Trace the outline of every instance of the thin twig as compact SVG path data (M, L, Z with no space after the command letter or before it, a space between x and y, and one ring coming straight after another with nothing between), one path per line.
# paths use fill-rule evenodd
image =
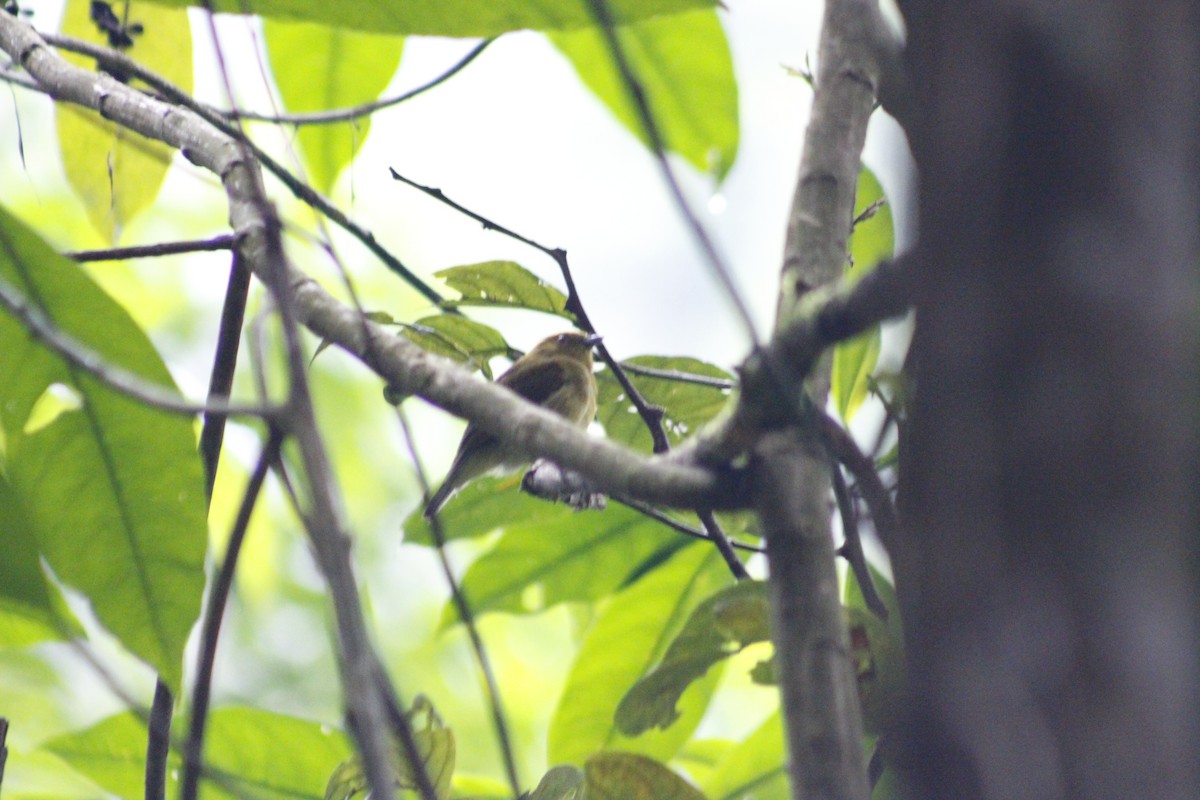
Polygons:
M565 250L546 246L520 234L460 204L446 196L441 189L420 184L400 174L393 168L388 168L393 178L437 200L480 224L485 228L509 237L541 252L551 258L558 266L566 284L567 290L566 310L573 314L580 329L590 333L598 333L587 314L575 285ZM664 410L646 401L628 378L622 365L614 359L604 343L600 342L596 347L603 362L609 367L650 431L654 444L654 453L666 452L670 446L663 426Z
M250 211L261 225L260 276L276 298L283 336L284 353L290 382L286 416L280 426L296 440L309 491L309 509L304 518L308 536L330 590L335 617L348 727L360 753L366 779L375 800L390 800L393 796L391 748L385 734L386 711L380 678L381 670L369 637L350 560L340 498L327 451L318 430L289 274L289 266L281 238L282 226L256 172L252 174L245 188ZM234 96L211 5L206 1L206 19L227 97ZM424 776L428 785L428 775L416 767L419 757L415 742L408 736L402 742L416 773ZM250 144L243 139L239 145L244 163L251 164Z
M702 530L686 525L668 514L651 505L630 497L612 495L611 499L663 524L676 531L693 538L711 541L710 535ZM753 553L763 553L764 549L759 546L747 544L730 539L730 543L733 548Z
M225 295L209 384L208 396L209 400L227 398L231 392L237 361L251 274L236 251L231 261L230 274ZM205 413L198 449L206 472L206 496L210 501L215 483L224 434L226 417L222 415Z
M8 751L6 741L9 724L7 718L0 717L0 789L2 789L4 772L7 759Z
M119 392L148 405L169 412L187 414L213 413L271 418L280 411L277 407L242 404L215 400L203 403L190 401L121 367L110 362L54 325L42 310L33 306L7 283L0 280L0 304L15 317L43 344L73 365L93 376L102 383Z
M76 251L64 253L66 257L81 263L124 260L164 256L196 252L206 252L229 250L236 246L236 237L232 234L223 234L206 239L163 243L96 250Z
M323 214L358 240L383 263L429 301L440 306L444 300L443 296L415 274L396 257L379 244L372 233L351 220L339 209L314 189L299 179L259 147L236 126L165 79L148 70L119 52L81 40L56 34L44 33L41 37L49 44L94 58L102 63L113 66L145 82L168 99L194 112L219 131L239 141L254 157L259 164L283 183L293 195Z
M888 611L879 594L867 564L862 545L856 510L840 466L831 454L831 471L834 493L841 518L844 536L844 542L837 552L846 559L860 588L867 608L881 620L888 621Z
M716 389L729 390L738 386L735 380L702 375L678 370L659 369L625 361L620 364L626 372L637 375L665 380L702 386Z
M215 112L231 120L239 119L298 125L317 125L351 121L389 107L405 102L434 88L458 73L479 56L496 38L490 38L482 41L449 69L427 83L392 98L378 100L348 108L306 113L268 114L235 109Z
M708 533L708 537L715 545L736 580L741 581L751 577L736 553L732 541L719 525L712 511L708 510L697 511L698 516Z
M495 731L506 773L514 798L520 797L522 793L510 734L497 681L470 605L453 573L445 548L446 540L439 515L435 513L430 520L430 525L442 569L450 590L453 603L466 628L479 668L484 680ZM399 405L396 411L414 469L426 504L432 495L425 470L419 457L407 418Z
M148 726L144 790L145 800L166 800L167 761L170 749L170 731L173 713L173 704L171 691L161 679L157 677Z
M180 784L180 800L196 800L202 768L203 743L211 696L211 684L220 630L241 549L249 523L269 469L278 459L284 436L276 428L272 428L254 469L247 483L230 535L221 568L215 578L205 611L193 688L188 736L183 749L183 769Z
M901 522L891 496L881 480L871 459L864 455L850 436L832 417L822 412L818 420L822 436L830 452L854 476L873 519L876 531L886 550L896 552L895 548L901 545Z
M744 328L749 341L754 348L758 348L758 339L753 319L746 303L733 281L731 272L719 254L713 241L686 199L666 155L665 141L654 117L644 90L627 58L623 47L616 33L615 24L606 0L588 0L588 5L603 35L607 47L631 101L660 169L663 178L677 207L705 256L705 260L733 305Z

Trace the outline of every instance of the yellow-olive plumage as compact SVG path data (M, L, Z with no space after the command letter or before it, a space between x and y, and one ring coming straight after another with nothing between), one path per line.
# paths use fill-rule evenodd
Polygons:
M593 371L592 349L601 337L571 332L548 337L519 359L497 379L498 383L530 401L562 416L579 427L587 427L596 414L597 387ZM469 423L447 476L442 485L429 501L424 512L426 518L435 514L454 492L471 480L495 469L515 469L528 461L527 456L473 424Z

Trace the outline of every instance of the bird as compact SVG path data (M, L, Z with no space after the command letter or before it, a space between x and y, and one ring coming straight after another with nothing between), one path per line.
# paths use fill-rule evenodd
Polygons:
M595 417L597 406L597 386L593 370L592 348L601 341L601 336L572 331L553 335L541 341L530 351L516 360L495 382L528 400L562 416L578 427L586 428ZM446 478L424 508L424 517L431 519L454 493L471 480L494 470L513 470L528 462L528 456L470 422L467 427Z

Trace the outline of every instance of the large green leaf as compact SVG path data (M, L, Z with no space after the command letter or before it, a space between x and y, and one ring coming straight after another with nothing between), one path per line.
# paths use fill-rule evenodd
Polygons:
M664 425L671 444L676 444L694 433L724 408L732 390L664 378L643 376L627 372L628 377L647 401L666 410ZM599 393L597 419L604 427L608 438L634 448L649 452L652 448L652 440L644 422L610 371L603 370L597 374ZM720 368L695 359L683 357L640 356L628 359L626 363L662 370L730 381L732 376Z
M894 244L893 222L890 207L886 204L881 187L874 175L864 167L860 172L856 202L856 215L862 214L864 210L874 207L874 214L856 225L850 239L850 252L851 262L846 273L847 280L855 281L874 268L882 260L892 256ZM834 350L831 381L831 391L839 417L848 421L861 405L869 390L869 383L877 362L880 350L880 329L877 325L868 331L837 346Z
M166 176L174 151L168 147L101 118L98 113L67 103L56 103L55 107L58 139L67 178L82 201L93 224L105 239L114 243L130 219L154 200ZM130 57L188 93L192 88L192 48L191 33L186 12L132 2L129 21L142 25L143 33L132 36L133 45L125 51ZM67 0L62 23L62 32L98 44L108 44L107 39L89 19L89 0ZM94 67L94 61L63 51L62 56L82 66Z
M456 760L456 740L452 730L444 726L428 699L418 695L408 716L417 753L433 786L437 800L445 800L449 797ZM360 796L369 798L369 783L362 768L361 759L357 753L338 765L331 774L324 795L324 800L351 800ZM416 772L406 750L398 739L392 739L392 765L396 787L404 789L417 789Z
M133 652L155 667L169 685L178 690L183 648L200 607L207 536L202 473L190 419L148 407L114 391L42 348L16 319L0 311L0 352L16 354L17 366L2 368L15 382L0 382L0 406L7 404L10 390L25 408L28 395L46 390L48 380L69 387L79 401L77 410L68 410L40 429L8 440L8 478L27 525L37 540L40 551L62 581L86 594L99 620ZM77 266L58 255L30 231L0 209L0 281L39 308L60 329L107 361L162 387L175 386L156 351L125 310L103 293Z
M576 515L567 505L550 503L519 491L520 475L509 475L502 477L484 477L471 482L449 500L438 515L443 534L447 541L480 536L519 523L534 525L559 524ZM428 545L434 544L430 522L423 517L422 508L418 507L408 516L403 525L406 543Z
M650 19L620 27L616 33L642 88L666 148L675 152L698 169L724 178L736 158L739 136L737 88L729 46L716 12L710 8ZM570 61L580 78L631 132L647 146L651 145L600 31L592 29L548 34L550 39Z
M571 319L575 318L565 307L567 298L561 291L539 278L517 263L509 261L491 261L442 269L434 275L444 280L448 286L461 294L461 299L444 302L448 306L468 305L527 309L556 315Z
M724 563L711 545L700 543L690 545L614 597L596 619L574 661L549 729L548 756L550 763L584 764L591 755L604 750L621 749L669 761L693 732L707 706L720 671L713 670L708 677L692 685L679 703L680 715L670 727L633 737L622 735L613 719L618 705L630 688L662 658L669 644L698 603L732 580Z
M525 29L541 30L578 28L594 24L587 0L543 0L533 3L522 0L405 0L401 2L382 2L376 0L256 0L215 0L210 4L217 12L244 13L248 10L264 16L308 21L380 33L461 37L496 36L506 32ZM698 8L713 8L716 0L608 0L615 20L626 22ZM199 0L154 0L164 5L203 7L208 4Z
M204 762L216 773L203 779L202 794L205 798L274 798L294 800L323 800L326 780L334 767L351 753L346 736L319 724L261 710L235 707L214 710L209 720ZM74 769L120 797L142 797L144 790L147 728L144 722L131 712L110 717L83 731L58 737L43 745L45 749L65 759ZM168 759L168 796L177 795L180 756L173 751Z
M104 719L86 730L57 737L46 743L44 749L62 758L77 772L89 778L108 791L125 798L141 797L144 793L147 732L146 724L130 711ZM176 772L179 765L179 757L172 755L168 763L170 773Z
M710 669L750 644L769 640L768 618L769 613L766 583L759 581L744 581L727 588L707 599L693 610L686 623L672 642L661 662L635 684L622 700L617 710L615 720L621 731L629 735L637 735L654 727L665 728L674 723L679 713L675 706L688 687L705 676Z
M312 112L356 106L375 100L387 86L399 66L403 44L402 37L355 32L319 24L288 22L268 19L264 26L267 54L275 81L287 110L293 112ZM312 181L321 191L328 193L342 168L349 164L367 136L371 117L366 116L350 122L301 126L298 137Z
M488 379L493 379L489 362L491 358L510 354L510 348L501 334L492 327L458 314L447 313L422 318L413 323L404 325L403 332L404 336L428 351L480 369Z
M589 758L584 771L585 777L583 795L590 800L705 800L704 796L694 787L662 763L646 756L627 752L604 752Z
M743 800L748 797L757 800L789 800L790 788L787 770L781 717L777 711L743 742L728 751L718 763L709 777L700 783L705 795L712 800Z
M571 512L552 521L525 522L507 527L492 549L473 563L462 578L462 589L474 612L503 611L522 613L536 612L566 601L596 601L615 590L652 555L677 548L683 539L666 527L621 505L603 511ZM458 619L453 605L447 604L442 620L447 623Z

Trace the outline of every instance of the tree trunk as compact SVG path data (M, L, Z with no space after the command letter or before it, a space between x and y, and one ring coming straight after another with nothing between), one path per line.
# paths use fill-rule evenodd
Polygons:
M1197 353L1196 276L1200 260L1198 11L1193 2L1020 3L912 1L904 3L918 115L910 134L921 173L916 394L902 470L907 542L893 554L904 611L913 694L903 743L903 774L914 798L1193 798L1199 790L1200 692L1196 553Z

